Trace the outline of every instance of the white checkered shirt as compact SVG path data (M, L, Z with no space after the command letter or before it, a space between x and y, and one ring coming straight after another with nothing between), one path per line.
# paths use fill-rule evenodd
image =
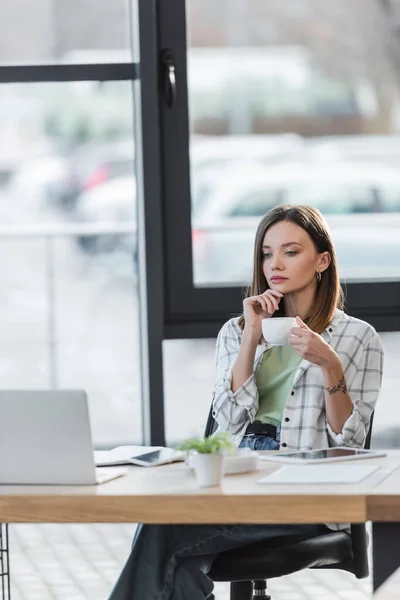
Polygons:
M373 327L365 322L347 315L336 309L334 319L320 336L337 352L342 365L349 393L354 406L352 414L344 424L341 432L337 434L332 430L326 418L323 379L320 367L305 360L300 363L295 375L292 387L287 399L282 418L280 448L287 451L323 448L331 446L344 446L362 447L366 440L371 416L377 401L381 385L383 366L383 349L379 336ZM223 326L217 338L216 353L216 377L213 401L213 415L218 424L218 429L230 432L236 444L240 444L247 427L254 419L259 407L259 400L256 378L262 355L270 346L258 344L255 357L253 373L245 383L234 394L231 390L231 370L240 349L242 334L238 324L238 318L233 318Z

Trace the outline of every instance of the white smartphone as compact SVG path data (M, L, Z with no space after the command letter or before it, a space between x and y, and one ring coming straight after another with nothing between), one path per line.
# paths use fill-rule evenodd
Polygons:
M178 461L184 461L184 454L173 449L169 448L163 448L148 452L132 457L128 459L130 463L141 466L156 466L173 462Z

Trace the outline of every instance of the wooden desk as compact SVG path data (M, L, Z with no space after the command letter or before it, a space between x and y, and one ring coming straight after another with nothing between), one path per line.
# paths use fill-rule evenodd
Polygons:
M220 488L199 488L192 472L181 462L156 468L128 467L128 475L99 486L62 487L58 486L0 486L0 523L81 523L104 522L185 523L358 523L379 519L373 526L374 589L378 588L400 565L400 452L390 451L388 457L373 459L381 468L359 484L334 486L316 485L309 486L259 485L257 479L279 468L277 464L264 462L258 472L225 477Z
M400 522L400 461L397 469L396 469L377 486L370 490L368 497L368 518L373 521L386 522Z
M263 462L259 472L226 476L220 488L199 488L193 473L182 462L155 468L128 467L128 475L99 486L64 487L56 486L0 486L0 522L7 523L122 522L167 523L327 523L363 522L367 520L367 495L387 474L387 469L381 469L357 485L326 486L318 484L310 486L258 485L255 480L279 468L277 464ZM377 459L384 465L386 458Z

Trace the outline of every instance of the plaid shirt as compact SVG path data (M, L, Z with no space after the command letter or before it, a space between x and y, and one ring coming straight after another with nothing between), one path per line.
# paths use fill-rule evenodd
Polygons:
M365 322L347 315L340 310L336 310L332 321L320 336L333 348L338 355L342 365L349 393L354 406L352 414L344 424L341 432L337 434L332 430L326 418L323 379L320 367L306 360L302 360L295 375L291 391L288 396L282 417L280 448L288 451L324 448L331 446L344 446L362 447L365 442L372 412L375 408L381 385L383 366L383 348L379 337L374 328ZM217 338L216 353L216 377L213 401L213 415L218 424L218 429L230 432L236 444L239 445L249 424L253 422L259 406L259 400L256 378L262 355L269 348L268 344L257 346L252 375L234 394L231 390L232 367L240 349L242 333L238 325L238 318L233 318L223 326Z

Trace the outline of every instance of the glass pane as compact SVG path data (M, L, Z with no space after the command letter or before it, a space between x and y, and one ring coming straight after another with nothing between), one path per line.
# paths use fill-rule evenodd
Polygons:
M2 0L0 7L0 64L27 63L31 64L42 63L86 63L125 62L131 60L128 9L128 0L115 0L111 2L104 0L69 0L65 2L61 0L39 0L39 2Z
M190 154L191 158L192 227L194 284L198 286L247 284L250 280L254 235L260 217L276 204L313 204L325 214L336 242L341 276L348 281L400 277L400 149L400 77L385 41L391 34L378 2L370 0L328 2L307 0L278 3L268 0L221 0L217 7L212 0L187 0L189 106L191 129ZM213 28L207 26L212 15Z
M215 339L191 339L189 340L164 340L163 345L165 425L167 445L174 445L186 437L194 435L203 435L212 399L215 365L214 361ZM180 367L185 363L185 368ZM180 415L179 420L176 415Z
M396 402L397 393L400 386L399 362L400 356L400 332L381 333L381 336L385 350L384 373L382 389L375 415L372 439L372 446L383 448L400 448L400 413L399 408Z
M80 83L0 85L0 206L1 214L0 243L4 259L0 263L2 324L0 335L1 375L3 388L82 388L88 390L94 442L98 447L141 440L141 421L136 254L136 183L134 164L133 98L131 82Z

